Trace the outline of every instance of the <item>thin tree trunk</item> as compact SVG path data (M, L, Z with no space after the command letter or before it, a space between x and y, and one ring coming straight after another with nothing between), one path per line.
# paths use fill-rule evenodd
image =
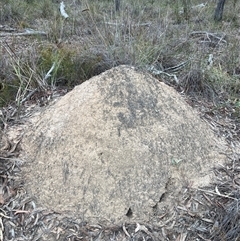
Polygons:
M115 10L117 13L120 9L120 0L115 0Z
M223 11L225 2L225 0L218 0L218 2L217 6L215 10L214 19L215 21L219 21L222 20Z
M187 21L188 20L190 19L190 4L191 6L190 0L182 0L183 5L183 9L184 17Z

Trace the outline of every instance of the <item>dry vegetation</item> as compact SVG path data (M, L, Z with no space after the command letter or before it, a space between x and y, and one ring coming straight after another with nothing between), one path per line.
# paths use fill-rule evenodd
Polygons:
M65 19L60 15L58 1L50 0L1 0L0 5L0 104L1 108L0 123L3 132L12 121L16 121L20 110L32 103L42 105L47 104L48 100L62 94L91 77L120 64L132 65L149 72L158 78L187 96L190 104L201 109L203 115L221 135L225 137L230 145L235 146L239 140L240 102L240 31L240 1L237 2L235 10L231 1L226 3L223 21L215 23L213 17L216 0L208 1L194 0L190 1L174 0L122 0L120 10L115 12L114 0L64 0L69 18ZM102 225L88 226L78 220L63 218L58 220L58 214L36 209L34 202L29 200L20 192L22 185L14 179L21 161L17 159L17 145L2 140L0 172L1 185L0 200L0 240L55 240L88 240L113 240L139 240L220 240L240 240L238 233L239 213L238 209L239 169L238 156L229 165L218 171L217 185L220 189L207 192L198 191L189 195L182 206L174 211L175 216L180 215L176 226L171 219L163 221L163 227L155 227L147 226L147 230L134 233L135 226L111 227ZM196 212L196 203L203 206L200 213ZM53 235L51 239L46 234ZM127 236L133 234L132 239Z

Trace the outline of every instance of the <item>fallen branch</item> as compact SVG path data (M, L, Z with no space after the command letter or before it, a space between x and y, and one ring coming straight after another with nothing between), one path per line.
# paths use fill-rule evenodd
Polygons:
M228 195L220 194L222 193L212 191L206 190L200 188L196 189L205 193L211 194L219 196L230 199L238 201L238 199L236 198L234 198Z
M223 34L223 36L219 37L220 36L216 36L218 35L214 33L210 33L205 31L194 31L190 33L190 36L194 36L195 35L200 36L198 35L203 36L204 36L210 41L208 42L213 42L214 40L219 43L221 42L226 43L228 42L224 39L227 36Z
M179 85L179 81L176 75L174 74L170 74L166 72L159 70L157 70L154 66L150 66L148 69L148 71L152 74L157 76L158 75L163 74L168 76L169 77L173 77L177 85L178 83Z
M36 31L32 29L25 29L25 32L20 32L16 33L10 32L6 32L0 33L0 37L13 36L24 36L39 35L45 36L48 34L42 31Z
M16 29L5 25L0 25L0 31L8 32L12 32L17 31Z
M148 27L152 24L149 22L147 23L131 24L131 27L137 27L144 26ZM124 26L127 25L123 23L119 23L115 22L117 23L111 22L106 22L104 23L108 25L119 26Z

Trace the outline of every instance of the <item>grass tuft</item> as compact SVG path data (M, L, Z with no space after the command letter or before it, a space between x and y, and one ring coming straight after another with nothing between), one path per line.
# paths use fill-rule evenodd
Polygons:
M216 23L213 19L215 3L210 0L205 6L201 6L202 2L195 0L173 1L165 0L161 1L149 0L122 0L119 11L115 11L114 1L103 0L99 1L64 1L69 18L64 19L59 12L59 2L47 0L40 1L34 0L3 0L0 4L0 19L2 23L8 24L20 31L30 28L46 32L47 38L25 37L30 41L38 42L27 51L18 51L18 37L12 37L9 44L13 50L14 59L4 54L0 56L0 63L6 70L1 74L3 81L12 83L20 89L15 99L20 99L35 87L43 88L44 84L53 87L65 85L69 88L81 83L91 77L114 66L125 64L133 65L147 71L153 68L160 73L156 77L173 86L173 78L178 81L177 89L185 90L189 94L199 96L216 101L216 96L221 96L234 102L238 93L240 61L239 56L240 50L238 32L240 21L237 15L240 9L239 2L235 7L230 3L226 3L223 21ZM213 56L213 62L209 68L207 63L209 54ZM45 76L54 64L53 69L45 84ZM5 48L3 43L1 49Z

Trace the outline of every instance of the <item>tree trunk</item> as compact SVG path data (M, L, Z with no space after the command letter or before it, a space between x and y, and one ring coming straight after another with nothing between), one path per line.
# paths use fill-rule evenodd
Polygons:
M225 1L226 0L218 0L218 2L217 6L215 10L214 19L216 21L220 21L222 18L223 12Z
M120 9L120 0L115 0L115 10L117 13Z
M183 8L184 18L187 20L191 19L190 18L190 10L191 6L190 8L191 5L190 0L182 0Z

